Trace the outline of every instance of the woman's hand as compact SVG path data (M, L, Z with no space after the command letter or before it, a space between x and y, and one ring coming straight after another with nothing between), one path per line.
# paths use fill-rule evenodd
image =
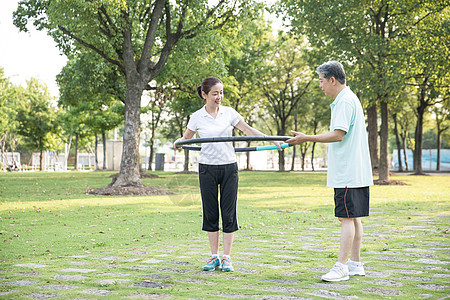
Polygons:
M181 150L182 148L183 147L178 147L174 144L180 141L185 140L192 139L195 134L195 132L189 129L186 129L186 130L182 137L176 140L173 145L173 148L177 150Z
M178 139L173 143L173 148L176 150L180 150L183 148L181 147L177 147L175 144L180 141L185 139L183 137Z
M282 142L276 141L274 141L273 144L277 146L279 149L278 151L283 151L283 149L281 147Z

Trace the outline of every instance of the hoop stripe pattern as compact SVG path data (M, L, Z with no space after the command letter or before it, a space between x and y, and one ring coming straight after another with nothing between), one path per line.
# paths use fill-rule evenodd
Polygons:
M209 143L224 142L247 141L284 141L288 139L293 138L288 136L234 136L232 137L222 137L204 138L200 138L185 140L180 141L175 143L175 147L182 147L183 149L195 151L200 151L202 147L192 146L182 146L187 145L199 143ZM274 145L268 146L259 146L253 147L235 148L235 152L243 152L255 151L274 150L279 148ZM286 148L292 146L286 143L280 145L281 148Z
M239 148L234 148L235 152L242 152L259 151L270 150L274 150L278 149L278 147L274 145L270 145L270 146L247 147ZM192 151L201 151L201 147L197 146L181 146L181 148ZM285 143L284 143L279 146L282 148L282 149L290 147L292 145Z

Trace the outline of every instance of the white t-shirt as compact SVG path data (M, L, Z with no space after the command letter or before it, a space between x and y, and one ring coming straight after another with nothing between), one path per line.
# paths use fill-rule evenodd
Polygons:
M206 110L205 106L192 114L188 123L187 128L199 134L200 138L219 137L231 137L233 128L237 124L243 119L241 115L231 107L223 106L219 106L219 110L216 118L213 118ZM200 156L199 163L211 165L219 165L228 164L236 162L236 156L232 142L221 142L217 143L205 143L201 144L202 149Z

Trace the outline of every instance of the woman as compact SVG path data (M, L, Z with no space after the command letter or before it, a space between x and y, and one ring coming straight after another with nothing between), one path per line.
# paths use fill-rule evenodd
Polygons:
M238 230L237 213L238 169L235 152L231 142L221 143L203 143L199 161L199 182L202 200L203 218L202 230L207 231L212 255L202 270L206 271L213 271L220 266L224 272L233 271L230 255L234 237L234 232ZM198 95L205 101L205 105L200 109L192 114L183 137L175 142L193 138L197 131L201 138L216 137L231 137L233 128L236 127L249 136L265 136L261 132L249 126L233 108L221 105L223 98L223 84L217 77L207 77L197 89ZM221 212L223 236L223 254L222 261L219 257L219 206ZM220 185L220 205L218 201L218 189ZM274 142L281 150L279 142Z

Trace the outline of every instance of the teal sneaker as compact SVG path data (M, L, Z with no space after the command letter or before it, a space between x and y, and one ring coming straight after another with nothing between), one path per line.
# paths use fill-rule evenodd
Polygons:
M203 270L206 271L213 271L222 264L219 258L217 257L211 257L208 261L206 265L204 267L203 265Z
M225 272L233 272L234 270L233 265L232 267L231 260L228 258L222 258L222 271Z

